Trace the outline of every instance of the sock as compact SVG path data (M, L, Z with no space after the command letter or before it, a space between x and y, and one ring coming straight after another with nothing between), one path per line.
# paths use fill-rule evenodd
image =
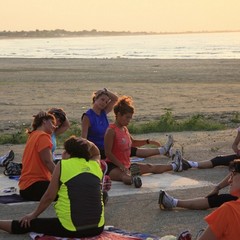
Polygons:
M164 155L166 152L165 148L164 147L160 147L158 148L160 155Z
M177 207L178 199L173 198L173 203L174 207Z
M192 161L187 161L191 166L193 168L198 168L198 164L199 166L198 162Z

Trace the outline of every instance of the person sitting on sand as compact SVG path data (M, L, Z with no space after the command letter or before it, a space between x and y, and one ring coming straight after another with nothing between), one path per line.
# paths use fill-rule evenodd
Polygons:
M219 191L224 188L230 185L229 181L230 175L229 173L224 179L217 184L214 188L206 197L202 197L187 199L178 199L173 197L169 194L163 190L161 190L160 189L158 202L160 209L165 210L171 210L177 207L190 209L197 210L202 210L211 208L215 208L219 207L226 202L233 201L239 199L235 196L230 194L231 193L225 194L219 194Z
M19 220L0 220L0 229L13 234L24 234L30 232L35 232L57 237L72 238L79 238L92 237L101 234L104 228L104 206L102 202L101 183L103 175L99 162L100 158L100 154L96 145L87 140L72 136L64 142L64 151L62 155L63 160L58 162L54 170L52 178L47 190L41 199L38 205L34 211L26 215ZM38 218L39 215L46 210L49 205L59 196L55 204L55 210L57 217L53 218Z
M134 112L134 108L132 104L132 97L124 96L119 98L117 102L114 107L115 118L115 122L109 125L104 138L104 142L106 157L107 155L106 161L108 165L108 173L111 179L117 181L121 181L125 184L131 185L130 184L134 183L135 187L141 187L141 180L139 176L146 173L161 173L172 170L177 171L182 171L182 163L181 152L177 150L174 158L172 164L168 164L164 165L158 164L154 165L150 164L144 164L136 163L131 165L130 158L131 149L132 143L132 139L127 128L127 126L132 118ZM147 150L151 152L151 156L156 155L164 155L169 151L173 144L172 137L170 137L168 142L162 147L149 149L141 149L141 151Z
M22 159L22 168L19 182L20 196L26 200L39 201L47 189L50 182L51 178L55 165L53 161L52 152L52 147L51 134L55 131L56 125L56 119L52 114L45 112L44 115L42 111L35 115L32 124L32 130L27 130L28 136L27 142L24 151Z
M48 110L48 112L54 115L56 119L56 127L52 135L51 136L52 141L53 145L52 149L53 157L54 162L57 163L58 160L61 159L61 156L57 158L55 151L57 147L57 137L65 132L69 129L70 125L70 123L67 116L66 112L61 108L52 108Z
M53 114L56 120L56 127L54 131L51 136L52 144L53 144L52 148L52 152L54 161L56 160L55 151L57 147L57 142L56 137L63 133L70 128L70 123L67 116L65 111L61 108L57 108L53 107L48 110L48 113ZM40 114L44 115L45 113L43 110L41 113L38 114L42 115Z
M106 158L104 150L104 135L109 125L109 120L108 122L107 114L111 112L114 105L117 102L118 98L116 94L105 88L104 88L93 93L92 98L92 108L88 109L85 113L84 112L81 118L82 122L81 123L81 137L88 139L90 141L94 142L99 149L101 154L101 159L105 159Z
M118 99L117 95L105 88L93 93L92 98L92 104L93 104L92 108L86 111L82 116L82 126L81 137L85 138L95 143L98 147L100 151L101 155L101 160L106 158L104 147L104 136L106 131L109 126L109 122L107 116L107 114L111 112L114 106ZM136 156L141 158L145 158L159 153L157 149L153 150L154 149L138 148L147 144L156 145L154 146L160 147L160 143L157 141L146 139L143 140L135 139L131 136L132 145L131 150L131 156ZM173 139L169 139L173 143Z
M232 145L232 148L234 152L234 154L228 155L218 156L210 160L207 160L199 162L183 159L183 166L184 170L186 170L190 168L197 168L202 169L213 168L217 166L229 166L229 163L235 159L239 158L240 156L240 150L238 147L238 146L240 142L240 126L237 130L237 135Z
M207 216L205 220L208 224L208 226L203 232L197 239L200 240L213 240L218 239L231 240L235 240L239 239L240 233L240 227L239 229L240 221L240 159L236 159L230 164L229 169L232 172L229 178L230 188L230 194L238 198L236 201L232 201L225 203Z

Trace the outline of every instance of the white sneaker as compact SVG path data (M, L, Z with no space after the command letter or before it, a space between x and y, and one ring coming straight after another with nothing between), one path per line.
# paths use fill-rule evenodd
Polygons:
M182 155L181 151L178 149L177 149L174 156L173 161L172 163L176 165L176 167L174 171L177 172L181 172L183 170Z
M0 157L0 166L2 166L2 167L7 165L8 162L13 161L14 157L14 153L13 150L10 150L8 153Z
M172 155L170 153L170 149L171 149L174 143L173 136L170 134L169 133L167 141L163 147L165 151L164 150L164 155L168 156Z
M174 203L174 198L167 194L165 191L161 190L160 190L159 194L159 198L158 202L160 209L165 210L163 209L167 209L169 210L175 207L176 207Z

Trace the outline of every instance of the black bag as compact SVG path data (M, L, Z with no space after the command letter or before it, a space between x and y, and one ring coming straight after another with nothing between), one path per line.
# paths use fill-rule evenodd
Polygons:
M21 173L22 168L22 164L20 163L12 162L12 161L7 164L3 173L5 174L3 175L10 176L19 176Z

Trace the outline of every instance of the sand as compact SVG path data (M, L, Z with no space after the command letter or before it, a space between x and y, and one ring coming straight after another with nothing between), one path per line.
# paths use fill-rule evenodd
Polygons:
M145 60L109 59L103 60L91 59L0 59L0 80L1 92L0 109L1 115L0 132L15 130L15 125L28 124L32 121L31 116L41 110L46 110L52 106L65 108L70 120L79 121L83 112L91 106L91 95L93 91L106 87L120 95L129 95L133 97L136 110L133 121L146 121L158 118L168 110L172 111L174 115L181 117L196 114L214 115L221 119L228 118L234 112L238 112L238 95L240 91L239 77L240 73L240 60Z
M142 122L157 119L169 109L178 119L196 114L202 114L229 124L232 117L239 112L240 72L240 60L138 60L114 59L0 59L0 83L1 91L0 110L0 134L14 132L18 126L27 126L31 123L32 115L41 110L46 110L51 107L61 107L65 109L70 120L79 122L83 112L91 106L91 93L105 86L119 95L129 95L133 97L136 110L133 121ZM125 220L129 212L125 203L126 199L111 199L106 210L107 225L111 224L132 231L144 231L162 236L168 234L176 234L180 231L189 228L194 232L205 225L203 218L210 211L180 211L160 213L157 207L156 200L157 196L148 195L144 197L138 205L129 201L136 200L129 198L128 204L131 209L131 214L136 214L134 221ZM200 161L211 158L220 154L232 154L231 145L236 134L237 123L232 123L227 130L208 132L189 132L173 133L175 140L175 146L183 149L185 158ZM226 168L220 167L209 170L192 170L178 174L197 180L207 180L214 184L221 180L227 172ZM24 145L7 145L0 145L0 153L4 153L11 148L16 154L16 161L20 161ZM200 196L206 194L209 189L195 189L187 192L174 192L175 196L188 197ZM166 138L165 133L158 133L134 136L140 138L150 138L164 142ZM151 158L146 161L166 163L169 159ZM114 215L115 207L119 208L119 216ZM7 207L4 216L11 216ZM144 218L139 212L143 208ZM18 212L20 217L23 212ZM113 114L109 117L113 120ZM170 221L174 221L173 226Z

